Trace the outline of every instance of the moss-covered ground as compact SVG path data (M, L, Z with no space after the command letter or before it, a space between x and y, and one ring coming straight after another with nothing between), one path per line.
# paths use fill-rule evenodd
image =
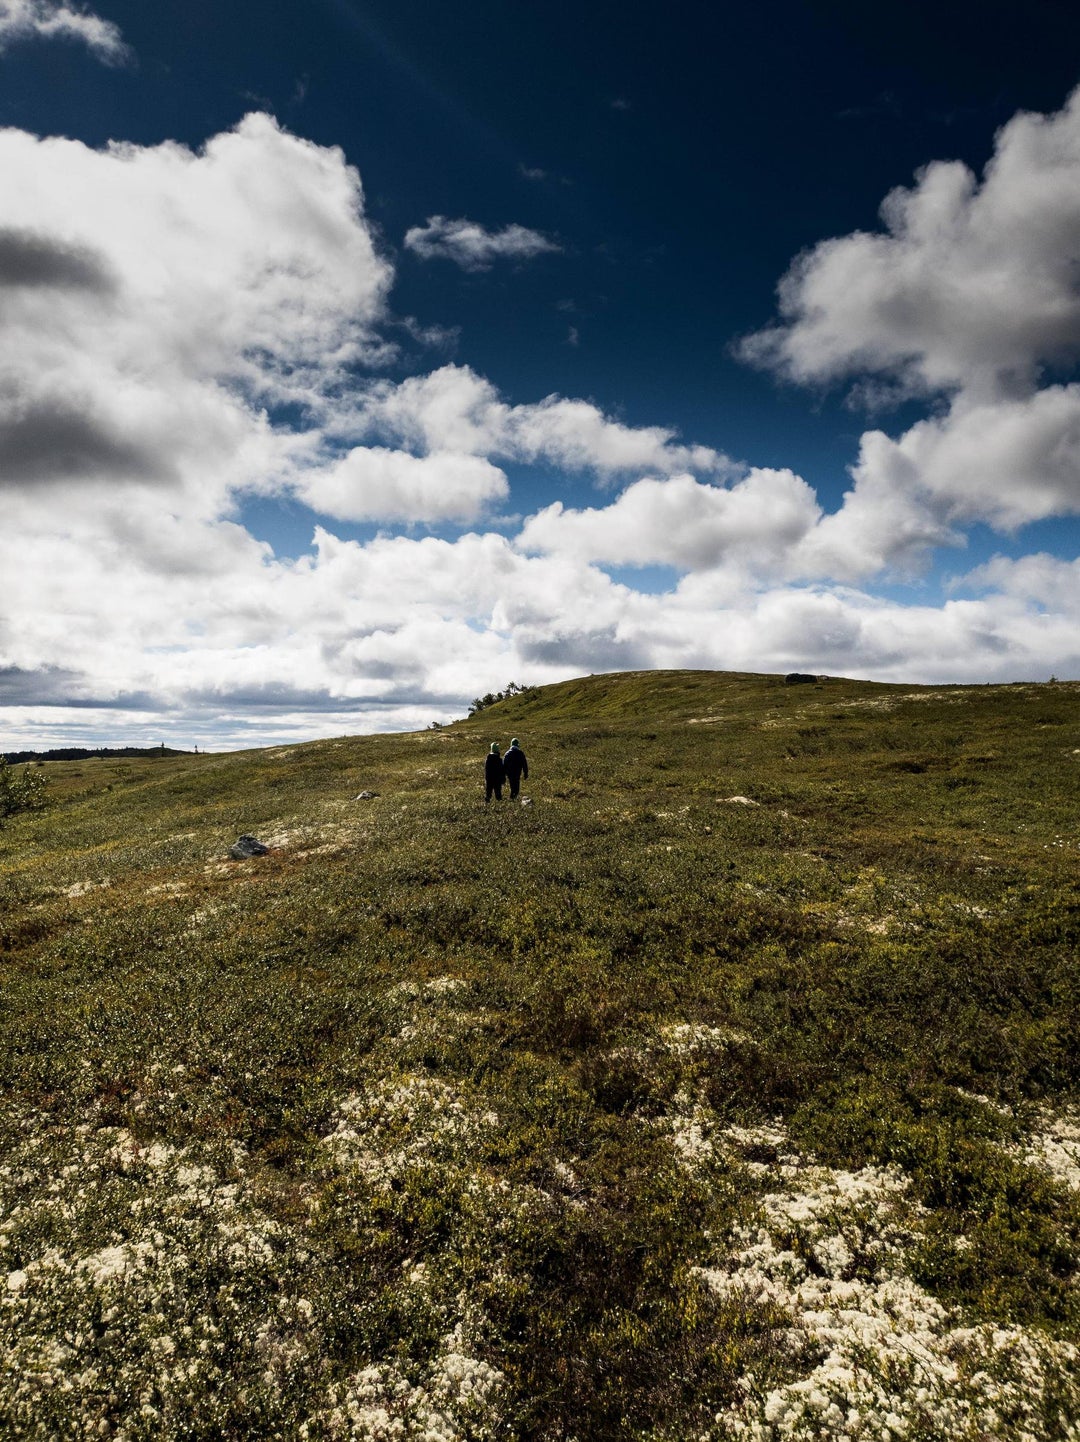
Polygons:
M0 835L0 1435L13 1437L571 1439L1080 1437L1080 683L932 688L696 672L596 676L533 691L443 728L224 755L48 763L48 808L7 819ZM483 802L483 755L516 734L529 756L528 802ZM227 849L242 831L269 843L269 855L234 862Z

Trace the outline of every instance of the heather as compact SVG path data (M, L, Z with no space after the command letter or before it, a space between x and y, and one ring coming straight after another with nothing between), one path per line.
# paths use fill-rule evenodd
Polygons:
M605 676L501 695L466 720L412 735L345 738L247 753L47 762L44 806L7 816L0 830L0 1330L0 1431L12 1437L534 1439L1070 1438L1080 1436L1080 959L1080 684L908 688L838 680L786 687L779 677L677 672ZM517 734L529 755L528 805L483 802L483 754ZM244 831L268 843L270 854L234 862L228 847Z

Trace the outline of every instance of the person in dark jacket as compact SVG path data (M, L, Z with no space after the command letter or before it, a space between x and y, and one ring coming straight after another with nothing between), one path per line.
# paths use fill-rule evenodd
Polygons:
M485 762L485 769L486 803L490 802L493 792L497 800L502 800L502 788L506 778L503 761L500 755L500 749L497 743L491 743L490 751Z
M517 738L513 738L509 748L503 760L504 771L510 788L510 798L515 799L518 795L521 779L528 779L528 765L526 755L521 749Z

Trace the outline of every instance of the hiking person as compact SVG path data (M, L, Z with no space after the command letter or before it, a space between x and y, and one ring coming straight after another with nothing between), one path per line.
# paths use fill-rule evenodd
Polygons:
M518 738L513 738L503 760L504 771L510 788L510 799L517 798L521 779L528 779L528 765L526 756L519 744Z
M502 800L502 789L506 776L503 762L498 744L493 742L485 762L485 785L486 789L485 802L490 803L493 792L497 800Z

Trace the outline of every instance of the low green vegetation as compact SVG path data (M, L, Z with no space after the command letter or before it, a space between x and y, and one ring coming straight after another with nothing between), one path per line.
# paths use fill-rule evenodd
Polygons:
M0 820L18 812L35 809L44 804L45 796L45 778L38 769L25 766L15 767L8 764L4 758L0 756Z
M603 676L504 694L467 720L410 735L345 738L241 754L47 763L49 806L8 817L0 830L0 1435L31 1438L577 1439L1079 1438L1080 1425L1080 683L928 688L834 680L789 687L776 677L674 671ZM516 734L530 758L526 803L483 803L483 758ZM269 855L233 862L227 849L245 831L271 846Z

